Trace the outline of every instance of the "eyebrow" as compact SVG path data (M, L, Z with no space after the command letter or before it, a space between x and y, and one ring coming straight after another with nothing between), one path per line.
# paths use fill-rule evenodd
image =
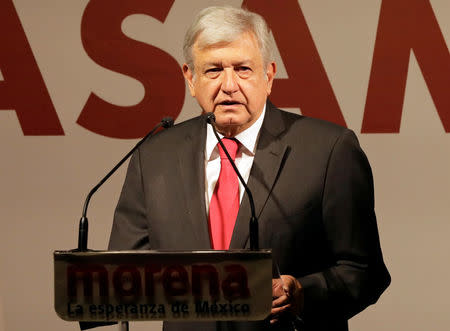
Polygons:
M233 67L246 66L253 64L254 63L250 60L243 60L245 61L240 61L232 64ZM212 66L217 67L223 67L223 63L221 62L208 62L203 66L208 67Z
M221 67L222 65L222 63L220 62L208 62L204 64L204 67Z

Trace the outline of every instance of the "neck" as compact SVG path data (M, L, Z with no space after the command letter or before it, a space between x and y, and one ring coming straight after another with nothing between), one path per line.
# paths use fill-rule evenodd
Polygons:
M242 133L241 126L232 126L222 127L216 124L216 127L217 131L225 137L230 138L232 138L239 134L241 131Z

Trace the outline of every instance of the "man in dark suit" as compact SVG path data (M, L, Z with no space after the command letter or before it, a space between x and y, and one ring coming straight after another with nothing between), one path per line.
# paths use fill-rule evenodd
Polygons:
M260 230L259 237L261 248L271 248L282 275L273 281L273 308L269 320L256 323L165 323L165 330L288 330L291 325L285 322L294 314L303 318L305 330L347 330L347 320L370 304L374 304L391 280L383 261L379 241L373 202L373 181L369 164L352 131L327 122L283 112L267 101L276 70L271 51L269 30L261 16L244 10L228 7L210 7L200 13L187 33L184 48L186 60L182 70L191 92L204 112L214 112L218 130L224 138L235 138L238 142L236 162L254 196ZM211 209L221 169L219 151L210 127L202 115L162 132L142 145L133 156L117 207L110 242L110 249L208 249L215 246ZM241 186L239 193L240 206L236 219L226 219L234 225L224 248L243 248L248 246L248 221L250 217L250 208Z

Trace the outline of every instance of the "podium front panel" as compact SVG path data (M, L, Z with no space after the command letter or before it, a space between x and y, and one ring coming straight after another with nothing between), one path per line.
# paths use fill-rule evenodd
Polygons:
M207 251L93 251L84 252L58 251L54 253L55 283L55 310L60 318L69 321L165 320L169 321L218 320L262 320L270 314L272 295L271 291L272 273L271 250L250 251L246 250Z

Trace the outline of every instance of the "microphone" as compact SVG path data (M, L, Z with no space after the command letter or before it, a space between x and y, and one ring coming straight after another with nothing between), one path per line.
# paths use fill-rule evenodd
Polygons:
M87 210L90 200L92 196L111 176L115 172L133 153L145 140L153 135L160 127L169 128L173 126L174 122L173 118L169 117L165 117L145 136L113 167L108 173L88 194L85 201L82 214L79 225L78 248L73 251L87 251L88 229L88 225Z
M251 211L251 216L249 224L250 248L252 250L259 250L259 236L258 221L256 217L254 201L252 194L236 166L234 162L230 156L226 148L220 138L215 127L215 116L212 112L206 113L206 120L212 127L215 136L226 155L233 168L236 173L246 192L249 200Z

